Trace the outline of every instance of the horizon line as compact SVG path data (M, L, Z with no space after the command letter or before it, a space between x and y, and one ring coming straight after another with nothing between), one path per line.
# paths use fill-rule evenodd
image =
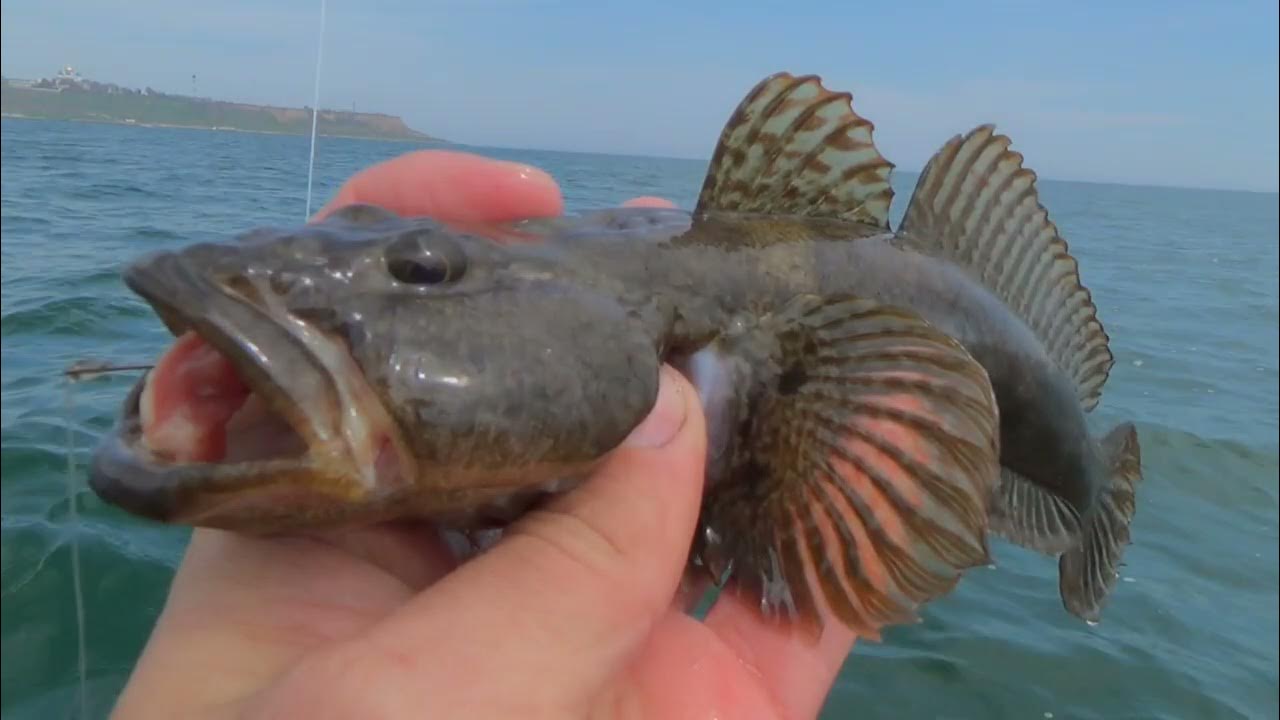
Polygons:
M711 156L699 157L631 152L609 152L549 147L515 146L496 144L485 144L455 141L437 137L409 128L430 138L415 144L436 145L509 151L528 151L660 160L709 163ZM1135 188L1256 194L1263 195L1280 195L1280 189L1263 189L1244 187L1219 187L1108 180L1066 178L1050 176L1036 171L1037 181L1093 185L1108 185ZM402 143L414 142L407 139L393 138L370 138L329 135L319 132L318 137L359 141ZM66 122L73 121L55 118L23 117L6 115L3 120L20 120ZM918 175L922 169L910 169L895 165L890 171ZM196 126L164 126L170 129L181 129L207 131L212 129ZM92 124L104 124L131 127L120 123L87 121ZM398 117L403 121L403 117L386 113L369 113ZM249 134L270 134L254 131L243 131ZM142 129L152 129L145 125L132 127Z
M1240 186L1236 187L1199 186L1125 181L1074 179L1050 176L1036 171L1037 181L1098 185L1110 185L1139 188L1186 190L1273 195L1280 195L1280 187L1273 189L1259 189ZM646 159L669 160L710 163L710 156L700 157L629 152L607 152L556 148L481 144L441 140L443 144L483 149L549 152L588 155L598 155ZM911 169L895 165L891 171L919 175L923 168Z
M409 130L423 135L435 141L454 145L505 150L523 150L623 157L709 162L710 155L704 157L628 152L607 152L546 147L523 147L460 142L434 136L430 133L410 127L408 119L404 115L383 111L340 110L336 108L316 108L320 112L346 113L353 112L368 115L379 115L400 119ZM1052 182L1090 184L1142 188L1251 193L1269 195L1280 195L1280 186L1266 189L1242 186L1200 186L1169 183L1122 181L1090 179L1073 179L1049 176L1036 171L1037 179ZM312 110L309 106L295 107L288 105L268 105L236 100L221 100L216 98L188 95L160 90L162 94L196 100L248 105L278 109ZM84 76L77 76L82 80L138 90L112 81L93 80ZM896 166L892 169L918 175L922 169L908 169ZM4 80L29 82L33 79L4 76ZM46 80L51 78L42 77L37 80Z

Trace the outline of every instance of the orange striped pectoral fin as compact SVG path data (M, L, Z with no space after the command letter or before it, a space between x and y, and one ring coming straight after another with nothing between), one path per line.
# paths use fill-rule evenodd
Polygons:
M988 563L986 505L999 474L999 416L986 372L961 346L908 311L858 299L826 300L805 296L762 322L754 331L734 338L721 351L734 352L733 343L758 343L771 350L779 371L756 381L752 414L741 426L726 476L711 487L704 504L700 557L718 573L730 575L733 589L757 599L766 616L781 616L820 628L826 618L836 618L866 638L878 638L882 627L913 621L918 606L950 591L967 568Z

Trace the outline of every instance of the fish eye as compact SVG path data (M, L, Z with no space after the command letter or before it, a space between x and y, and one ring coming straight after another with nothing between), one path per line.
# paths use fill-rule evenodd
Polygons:
M466 268L466 257L460 248L443 235L419 230L401 235L389 244L383 254L388 273L398 282L411 285L435 285L455 281L462 277Z

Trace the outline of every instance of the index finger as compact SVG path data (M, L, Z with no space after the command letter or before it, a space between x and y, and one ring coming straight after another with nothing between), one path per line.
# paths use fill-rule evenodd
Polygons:
M443 221L462 222L500 222L529 218L559 216L563 211L563 200L558 184L546 172L525 164L501 161L463 152L435 150L424 150L406 154L367 168L349 179L330 202L316 214L315 220L322 219L343 206L360 203L373 204L404 216L429 216Z

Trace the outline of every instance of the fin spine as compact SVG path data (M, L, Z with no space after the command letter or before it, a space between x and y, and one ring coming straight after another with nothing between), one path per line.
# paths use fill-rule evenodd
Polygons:
M859 299L834 300L805 295L777 314L763 316L757 328L734 336L752 348L768 347L773 366L739 431L727 481L716 483L705 498L698 556L708 568L732 569L734 589L759 603L765 615L821 625L823 610L866 638L878 638L881 627L914 621L918 606L952 589L965 570L991 561L987 541L987 501L998 473L999 414L986 372L958 344L910 312ZM721 353L736 354L730 340Z
M694 215L717 211L844 220L888 232L888 211L894 194L889 180L893 165L878 152L873 140L874 124L853 111L851 93L828 91L817 76L780 73L763 80L749 92L730 117L722 131L699 196Z
M1059 558L1059 582L1060 594L1065 610L1089 623L1097 623L1106 600L1119 578L1119 572L1126 547L1131 543L1131 523L1136 511L1136 487L1142 481L1141 450L1135 427L1127 422L1114 427L1101 442L1110 466L1109 483L1099 499L1099 504L1089 516L1080 543Z
M1074 382L1079 402L1086 412L1095 408L1114 362L1107 333L1099 320L1092 295L1080 280L1079 265L1040 201L1034 171L1022 166L1023 155L1009 149L1010 138L996 133L993 125L982 125L963 136L954 136L934 155L921 174L896 237L901 244L920 252L944 257L969 270L974 277L1007 304L1037 336L1049 356Z

